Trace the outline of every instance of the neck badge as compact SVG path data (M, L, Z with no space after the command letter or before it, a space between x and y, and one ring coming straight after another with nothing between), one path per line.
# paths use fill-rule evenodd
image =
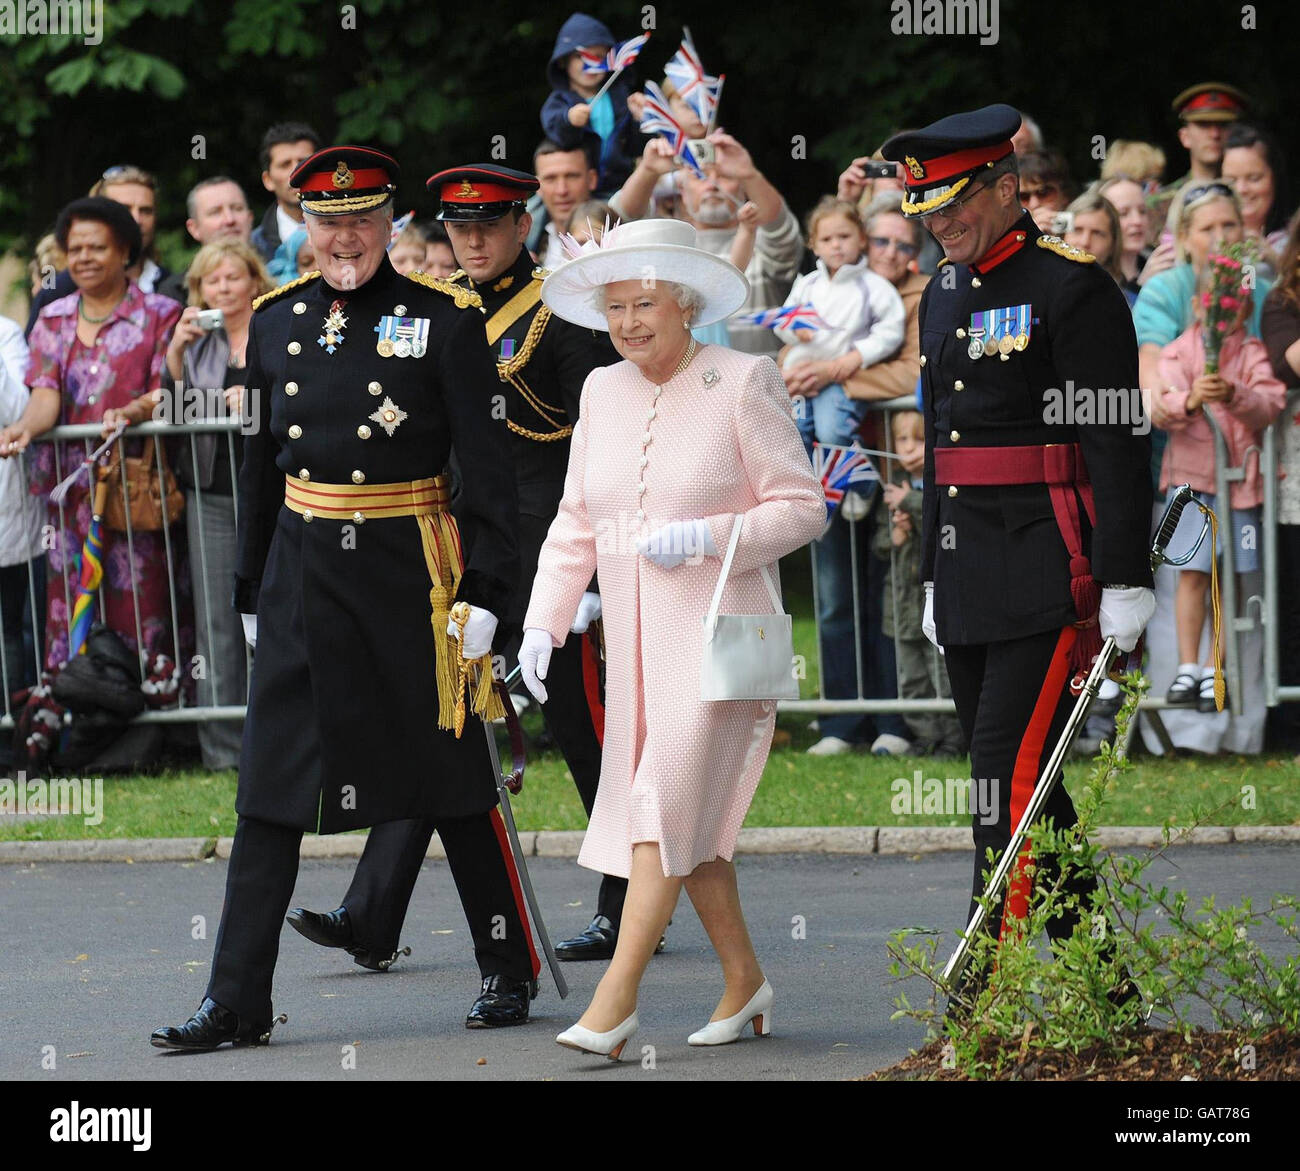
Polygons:
M345 302L339 298L333 302L324 321L322 334L318 339L318 344L325 348L328 354L332 354L344 341L343 331L347 323L347 319L342 312Z

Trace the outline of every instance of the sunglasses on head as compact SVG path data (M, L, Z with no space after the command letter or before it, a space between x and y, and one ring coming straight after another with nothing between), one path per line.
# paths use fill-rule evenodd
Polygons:
M911 258L917 255L918 250L915 244L896 240L891 238L873 235L869 237L869 244L882 250L892 245L904 256Z

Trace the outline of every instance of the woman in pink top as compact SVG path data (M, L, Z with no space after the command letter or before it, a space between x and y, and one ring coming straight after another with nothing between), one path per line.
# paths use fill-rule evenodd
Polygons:
M736 517L743 514L742 532L720 607L722 613L770 613L771 604L760 570L818 537L825 524L825 502L792 419L789 395L772 359L694 342L689 328L725 318L745 301L747 282L732 265L695 247L695 230L684 222L659 219L621 225L550 275L542 298L559 317L608 332L625 362L592 371L584 386L561 506L540 555L519 658L528 689L543 703L550 649L563 643L593 571L599 574L607 653L606 719L601 779L579 863L630 879L615 955L582 1019L556 1039L570 1048L617 1057L635 1028L639 982L684 885L722 962L725 990L710 1023L688 1040L705 1046L735 1040L752 1020L757 1034L770 1031L772 992L756 960L740 906L732 858L737 836L764 767L774 729L774 702L701 700L702 629Z
M1216 510L1233 541L1236 572L1257 570L1263 486L1259 465L1263 432L1285 408L1286 388L1275 376L1264 343L1246 333L1244 324L1251 312L1251 294L1243 287L1238 296L1239 306L1222 343L1218 374L1207 374L1202 325L1210 269L1204 269L1193 304L1198 320L1161 350L1160 377L1169 389L1164 399L1170 415L1163 428L1171 432L1162 463L1160 490L1187 482L1213 506L1216 481L1214 436L1204 414L1209 411L1225 438L1230 468L1245 468L1245 479L1231 482L1227 507ZM1188 566L1180 571L1175 596L1175 622L1181 664L1166 697L1171 706L1195 706L1204 713L1217 710L1213 690L1213 663L1222 653L1222 639L1210 649L1209 662L1198 668L1197 659L1205 622L1207 594L1211 584L1210 559L1217 554L1206 541Z

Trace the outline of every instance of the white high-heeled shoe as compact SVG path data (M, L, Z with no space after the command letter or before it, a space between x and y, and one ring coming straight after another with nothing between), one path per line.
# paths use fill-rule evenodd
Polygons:
M772 987L766 979L740 1012L730 1017L709 1022L704 1028L688 1036L688 1044L695 1046L708 1046L726 1044L738 1040L747 1025L753 1020L755 1036L769 1036L771 1032L772 1007L774 996Z
M612 1060L618 1060L626 1042L637 1030L639 1024L635 1009L631 1015L613 1029L605 1032L595 1032L577 1024L557 1035L556 1040L558 1044L578 1051L605 1056Z

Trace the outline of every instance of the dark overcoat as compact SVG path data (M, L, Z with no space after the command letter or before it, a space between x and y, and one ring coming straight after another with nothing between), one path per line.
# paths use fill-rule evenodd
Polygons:
M461 507L477 531L456 598L502 616L518 581L516 487L503 422L489 409L499 381L483 339L483 313L463 291L433 288L396 274L386 257L374 277L359 289L339 292L318 276L287 287L254 313L246 350L253 433L247 437L239 485L236 608L259 618L236 806L240 815L332 833L398 819L462 817L488 811L498 800L483 732L471 714L461 738L439 728L434 639L444 633L431 627L430 580L416 518L309 519L285 505L285 475L318 485L387 484L442 474L454 445L463 480ZM386 318L411 318L421 343L407 356L381 354ZM337 300L347 321L332 354L321 342L326 317Z

